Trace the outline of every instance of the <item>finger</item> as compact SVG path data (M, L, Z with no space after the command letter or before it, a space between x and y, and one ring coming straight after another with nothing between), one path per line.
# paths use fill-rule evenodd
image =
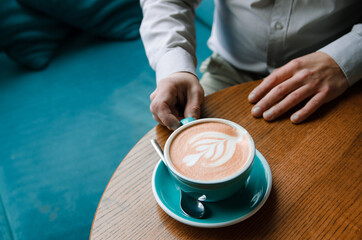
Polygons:
M283 67L275 70L267 77L249 94L248 98L249 102L254 103L258 102L261 99L274 87L292 76L293 72L288 68Z
M171 130L175 130L180 125L177 116L176 117L177 111L176 107L177 103L177 98L178 94L176 89L170 89L166 87L158 87L150 96L151 100L150 109L154 117L154 119Z
M179 121L183 119L184 117L184 116L183 112L184 108L180 108L178 105L176 108L172 109L172 113Z
M290 93L299 88L303 85L303 79L305 78L305 74L300 73L291 77L291 78L276 86L265 96L252 108L252 115L255 117L261 117L265 111L272 107L272 106L276 104L282 99Z
M155 120L161 124L162 124L162 122L158 117L157 115L153 114L152 115L153 119Z
M171 130L173 130L177 129L180 125L178 118L173 114L170 108L167 104L163 103L164 104L160 104L157 111L157 117L160 121L159 122Z
M263 118L268 121L271 121L277 118L283 114L296 105L312 95L313 93L310 87L308 86L302 86L289 94L287 97L271 108L263 113Z
M171 113L167 113L163 112L164 113L159 114L159 117L163 125L164 125L170 130L176 130L180 125L179 119L176 116Z
M326 93L324 92L319 92L309 100L305 106L294 114L290 118L293 123L300 123L304 121L320 107L326 102Z
M173 113L176 110L173 110L174 106L171 101L167 101L167 95L166 98L165 98L161 100L155 99L151 102L150 109L153 114L155 120L159 122L161 124L167 127L171 130L174 130L180 126L179 120L177 118Z
M204 97L204 93L202 88L194 88L192 91L188 92L187 96L187 100L185 108L184 115L186 117L192 117L196 119L200 118L200 107Z
M156 95L156 93L157 89L150 94L150 98L151 102L153 101Z

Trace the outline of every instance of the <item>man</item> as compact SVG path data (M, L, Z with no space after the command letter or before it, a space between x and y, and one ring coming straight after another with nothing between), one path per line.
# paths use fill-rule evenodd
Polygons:
M256 104L252 110L252 115L270 121L275 119L299 103L306 100L306 104L291 116L292 123L300 123L306 119L322 105L340 95L350 86L362 78L362 31L361 16L362 2L358 0L339 1L335 0L322 1L274 0L255 0L245 1L215 0L214 24L208 44L214 54L202 64L203 76L199 83L195 69L196 64L195 49L195 30L194 25L195 9L201 0L140 0L144 16L140 31L151 66L156 70L157 88L151 95L151 111L155 120L171 129L178 128L180 118L191 116L198 119L200 112L200 106L204 95L232 85L265 77L262 83L249 94L249 101Z

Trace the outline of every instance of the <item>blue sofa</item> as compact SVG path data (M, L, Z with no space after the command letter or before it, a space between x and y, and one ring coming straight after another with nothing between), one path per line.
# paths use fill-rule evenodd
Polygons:
M139 139L157 124L153 119L149 111L149 96L155 87L155 74L149 66L140 38L124 41L112 41L96 38L89 34L79 31L64 43L46 68L36 71L25 69L9 58L4 52L0 52L0 239L88 239L93 218L99 201L107 184L120 162ZM211 29L213 1L205 0L198 9L196 22L198 47L197 54L200 63L211 54L206 45Z

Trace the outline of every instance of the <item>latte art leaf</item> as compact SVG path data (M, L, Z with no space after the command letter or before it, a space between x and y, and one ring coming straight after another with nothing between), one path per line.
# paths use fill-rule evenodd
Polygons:
M189 155L184 158L183 161L188 166L193 166L201 157L204 153L205 152L201 152L201 153Z
M242 140L244 134L240 133L238 137L234 137L220 132L205 132L199 134L192 138L188 144L188 149L194 149L193 153L188 155L183 158L183 162L190 167L197 163L202 157L206 161L202 164L208 167L216 167L221 165L225 163L230 160L233 156L236 148L236 144Z

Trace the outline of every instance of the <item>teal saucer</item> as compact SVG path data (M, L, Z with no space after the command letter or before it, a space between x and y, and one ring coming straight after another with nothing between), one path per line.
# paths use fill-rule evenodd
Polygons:
M235 224L248 218L257 212L263 205L266 201L270 193L272 184L272 176L270 168L266 160L259 151L256 151L256 156L251 174L243 188L237 193L230 198L219 202L210 203L204 202L206 210L205 217L201 219L195 219L185 214L180 207L180 191L178 187L171 178L171 177L166 167L161 160L158 163L155 168L153 173L152 184L153 194L160 207L170 216L176 220L188 225L206 228L212 228L223 227Z

